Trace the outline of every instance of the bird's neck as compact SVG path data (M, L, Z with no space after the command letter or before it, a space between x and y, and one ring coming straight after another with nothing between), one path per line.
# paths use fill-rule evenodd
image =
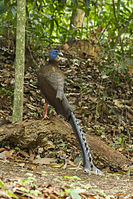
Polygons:
M57 61L54 59L50 59L49 62L51 64L57 65Z

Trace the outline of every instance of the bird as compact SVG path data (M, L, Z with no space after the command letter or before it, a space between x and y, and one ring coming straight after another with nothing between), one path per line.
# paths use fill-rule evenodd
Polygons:
M49 61L45 64L41 65L40 69L37 76L38 78L38 82L41 92L47 103L54 107L57 114L61 115L66 120L70 123L75 134L81 150L83 159L83 166L85 171L89 174L93 173L95 174L104 175L103 172L94 165L92 155L91 157L90 149L87 143L83 132L81 129L75 116L64 93L64 75L63 73L58 66L58 62L56 60L57 56L62 53L58 49L54 49L50 52Z

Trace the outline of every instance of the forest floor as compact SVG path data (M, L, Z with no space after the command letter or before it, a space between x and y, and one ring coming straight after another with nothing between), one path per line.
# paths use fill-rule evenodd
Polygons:
M31 147L26 147L15 143L14 138L6 139L0 145L0 198L12 198L16 196L20 198L77 198L75 199L84 198L92 199L99 198L133 198L133 177L128 169L126 170L121 169L117 170L109 168L107 169L103 162L100 166L106 176L89 175L83 171L82 167L78 166L80 162L77 157L80 153L75 144L69 145L64 138L53 138L54 130L49 135L50 139L42 146ZM119 73L116 82L103 73L99 72L99 68L103 63L99 64L89 59L84 60L78 57L75 59L67 53L67 59L63 57L59 62L62 70L67 78L65 82L65 93L72 107L82 129L90 134L98 137L108 145L112 147L130 161L132 167L133 157L133 103L132 99L133 93L133 81L124 80L123 74ZM2 43L0 41L1 46L0 51L0 68L1 72L0 85L1 85L0 92L0 132L4 131L8 126L11 120L12 110L14 75L14 53L7 48L6 42ZM24 121L32 120L32 126L37 125L36 120L42 118L43 114L44 101L37 86L37 81L36 74L37 68L33 66L29 59L27 58L25 77L24 100ZM39 162L33 161L38 155ZM50 108L50 114L54 111ZM13 129L16 130L15 124ZM47 121L52 122L48 118ZM78 163L75 163L76 158ZM54 140L58 139L59 142ZM43 158L39 155L43 155ZM96 165L98 166L97 160ZM14 192L15 196L12 195ZM27 133L25 129L25 134Z
M7 190L14 194L20 198L77 198L75 199L82 198L93 199L116 198L114 199L121 198L133 198L133 178L128 176L116 173L112 174L106 173L105 176L88 175L87 173L83 172L83 169L73 169L53 168L49 166L38 166L35 170L31 168L36 166L28 164L24 166L22 162L18 163L14 162L6 162L0 161L0 165L1 169L0 178L4 183L4 189L8 188L6 191L4 190L2 194L2 189L0 192L0 198L11 198L9 197L4 197L4 192L5 192L7 196Z

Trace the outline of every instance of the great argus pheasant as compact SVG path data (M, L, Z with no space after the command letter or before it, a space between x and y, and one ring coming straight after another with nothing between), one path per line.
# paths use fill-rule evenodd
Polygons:
M57 55L61 53L57 50L57 49L53 49L50 54L49 61L44 65L42 65L38 73L38 81L41 92L45 99L47 103L48 103L55 108L56 112L64 117L71 125L75 134L81 149L82 154L83 158L83 166L86 172L90 174L91 172L97 174L103 175L103 173L94 165L90 150L87 143L83 133L78 123L72 110L66 97L64 93L64 76L61 70L59 69L58 64L56 60Z

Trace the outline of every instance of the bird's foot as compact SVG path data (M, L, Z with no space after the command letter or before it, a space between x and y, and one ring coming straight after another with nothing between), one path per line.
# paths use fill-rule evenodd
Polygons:
M42 121L45 119L48 119L49 118L47 114L44 114L44 118L43 116Z
M53 111L53 115L55 116L56 115L56 111L54 109Z
M42 119L43 120L47 118L48 120L49 117L47 115L48 104L46 103L45 111L44 116Z

